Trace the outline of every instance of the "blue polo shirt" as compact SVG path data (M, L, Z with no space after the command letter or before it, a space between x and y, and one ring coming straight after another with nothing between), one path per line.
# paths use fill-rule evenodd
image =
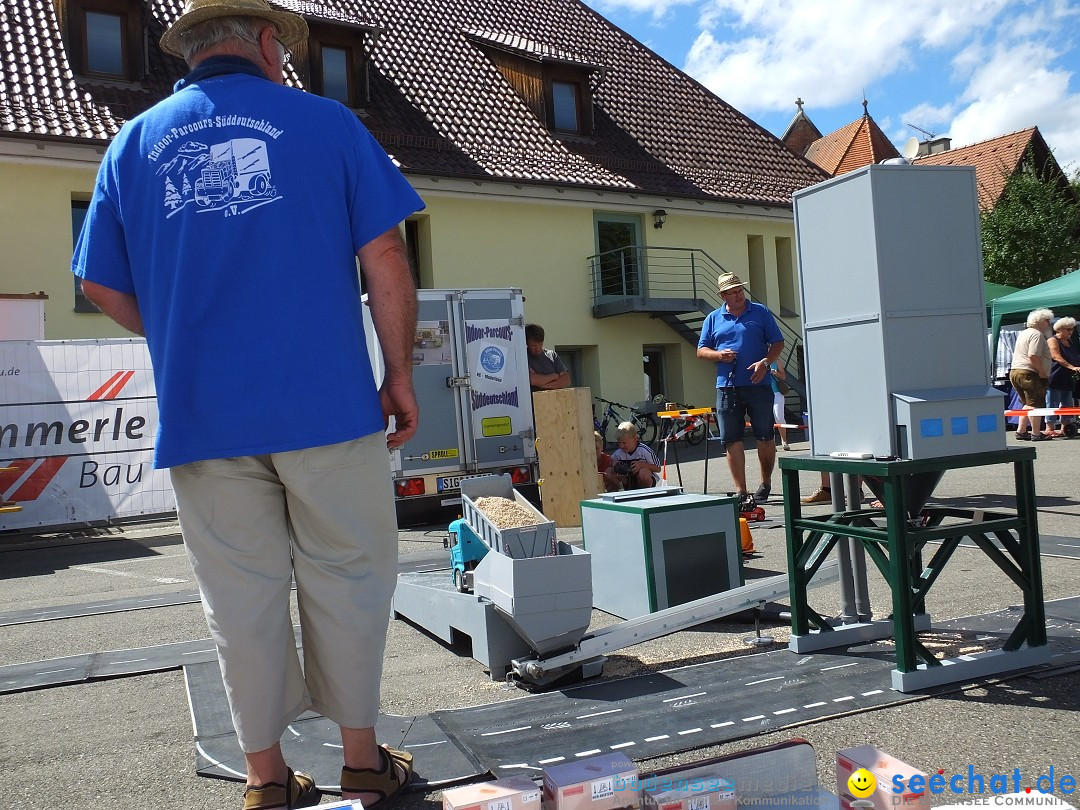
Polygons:
M168 467L200 460L288 451L348 441L385 428L366 344L355 252L424 205L376 140L344 105L268 81L253 63L235 57L217 57L201 63L168 98L125 125L107 150L73 261L73 271L81 277L137 298L154 370L159 419L154 466Z
M783 342L783 335L774 317L768 308L755 302L747 301L746 310L737 318L729 312L726 303L708 315L703 324L698 346L715 350L733 349L737 354L736 362L732 363L717 362L717 389L725 386L733 367L735 371L733 384L737 386L751 386L751 373L747 366L766 357L770 344ZM770 374L766 375L758 385L769 386Z

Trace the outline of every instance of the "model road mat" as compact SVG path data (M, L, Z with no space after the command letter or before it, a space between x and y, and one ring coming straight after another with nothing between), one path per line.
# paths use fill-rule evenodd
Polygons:
M876 643L800 655L783 648L665 671L469 708L440 711L425 717L381 717L377 728L379 739L414 753L419 787L442 785L484 775L535 774L545 766L610 751L620 751L636 761L666 755L834 717L921 699L957 688L955 684L919 694L904 694L890 688L895 653L890 643ZM184 667L195 724L199 772L212 777L243 778L242 757L231 728L221 680L215 663ZM340 767L340 744L335 727L322 717L308 714L292 724L284 739L287 757L302 761L322 786L334 787ZM943 644L1000 643L1015 625L1020 609L1012 609L935 623L931 634ZM1046 603L1048 632L1054 651L1054 668L1080 662L1080 596Z

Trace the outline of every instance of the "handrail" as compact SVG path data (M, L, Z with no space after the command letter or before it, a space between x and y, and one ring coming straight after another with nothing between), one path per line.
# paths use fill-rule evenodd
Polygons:
M726 269L705 251L699 248L679 247L657 247L635 245L603 252L589 257L590 287L594 306L627 298L681 298L704 302L711 309L717 309L723 302L716 289L716 277ZM801 345L801 335L787 324L780 315L775 317L784 337L785 349L780 359L787 370L800 380L804 378L797 348ZM747 290L747 298L754 300L753 296Z

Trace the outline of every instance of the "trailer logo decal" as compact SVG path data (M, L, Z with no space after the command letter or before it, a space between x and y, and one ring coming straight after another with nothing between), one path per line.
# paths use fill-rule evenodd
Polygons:
M503 351L497 347L493 346L488 346L480 353L480 362L483 369L490 374L496 374L501 371L505 364L505 355Z
M481 420L481 430L484 437L504 436L512 434L512 419L508 416L498 416L496 417L486 417Z
M458 448L447 448L449 449L432 450L422 455L422 460L432 460L457 458L459 454Z
M471 343L478 340L487 339L495 339L510 342L513 338L513 327L509 325L501 326L485 326L481 327L465 323L466 342Z
M475 391L471 392L472 409L475 411L487 406L494 405L508 405L514 407L518 407L518 391L514 389L495 394L480 393Z

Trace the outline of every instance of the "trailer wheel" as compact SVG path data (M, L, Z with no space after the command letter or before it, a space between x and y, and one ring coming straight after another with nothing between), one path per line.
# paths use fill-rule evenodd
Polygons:
M1078 432L1077 424L1071 422L1063 423L1062 429L1064 436L1068 438L1074 438Z
M459 569L455 568L453 572L453 582L455 587L458 592L465 593L466 591L464 577L464 573Z

